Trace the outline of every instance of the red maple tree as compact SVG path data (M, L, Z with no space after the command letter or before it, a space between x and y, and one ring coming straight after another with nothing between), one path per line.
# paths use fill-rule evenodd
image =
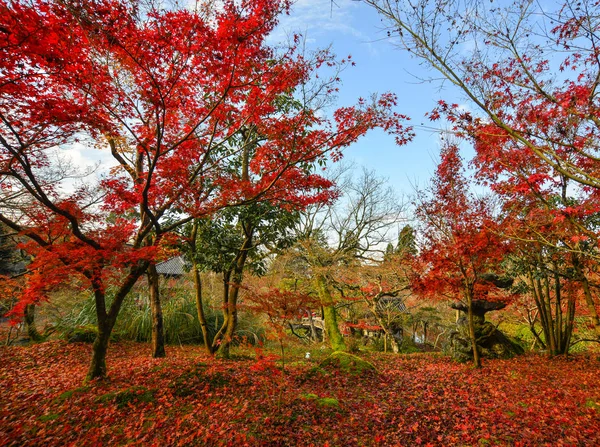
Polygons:
M277 15L288 7L288 2L275 0L227 1L219 11L163 10L115 0L86 3L37 0L32 2L2 1L0 7L0 171L4 193L0 221L33 241L25 246L35 258L29 285L22 297L22 304L37 302L67 279L75 277L94 292L99 329L87 378L106 376L106 353L109 337L123 301L134 284L154 261L163 236L193 218L210 214L220 208L262 199L296 208L329 198L330 183L310 169L312 163L340 150L377 125L405 140L411 133L401 125L401 117L390 110L396 104L393 95L384 95L374 102L336 110L331 121L322 117L308 104L296 104L293 91L308 81L320 64L337 64L329 54L321 53L316 61L308 61L291 48L282 53L267 46L264 39L277 23ZM52 181L52 172L61 169L51 150L67 148L76 143L109 151L116 165L98 184L87 178L85 183L71 191ZM16 197L27 197L27 201L7 200Z
M505 299L504 295L494 283L486 280L487 274L499 272L499 266L509 247L496 230L491 208L488 201L474 196L469 189L469 184L464 175L458 145L447 144L442 150L441 159L428 194L422 193L416 211L417 215L423 226L422 231L423 239L419 254L415 261L417 274L413 281L413 286L418 293L431 299L462 301L468 309L468 323L475 367L481 366L475 335L473 313L473 300L492 300Z

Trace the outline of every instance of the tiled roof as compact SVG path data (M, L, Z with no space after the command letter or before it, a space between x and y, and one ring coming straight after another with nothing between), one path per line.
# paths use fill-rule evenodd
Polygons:
M186 271L186 262L182 256L177 256L157 264L156 267L157 272L159 275L172 276L179 276L183 275Z
M406 306L402 297L395 297L387 295L381 297L377 303L376 308L378 312L392 311L399 312L404 312L407 310Z

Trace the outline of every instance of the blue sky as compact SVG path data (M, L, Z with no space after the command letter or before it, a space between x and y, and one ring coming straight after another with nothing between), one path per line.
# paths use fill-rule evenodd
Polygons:
M290 15L282 18L279 28L273 37L273 41L285 39L286 34L299 32L305 36L309 47L316 48L330 47L341 58L351 54L356 66L350 67L342 73L342 83L338 100L338 106L352 105L360 97L368 97L373 93L394 92L399 98L397 111L411 117L417 136L413 142L401 147L396 145L393 138L381 132L372 132L347 151L345 158L375 171L381 176L386 177L399 194L411 195L414 185L424 187L434 171L439 150L439 134L420 127L422 123L429 127L433 125L424 116L441 99L460 103L455 92L440 88L440 83L422 83L417 77L425 78L431 74L420 67L418 60L396 47L388 37L380 18L373 10L362 3L350 0L338 0L335 4L322 0L298 0L292 8Z

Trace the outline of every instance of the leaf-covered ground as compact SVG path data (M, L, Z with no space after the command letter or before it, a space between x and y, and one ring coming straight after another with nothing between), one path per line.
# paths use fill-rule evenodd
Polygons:
M114 344L109 353L110 380L82 385L90 354L90 345L51 342L28 347L0 347L0 445L22 446L173 445L365 446L462 445L600 445L600 363L596 358L548 359L535 355L508 361L487 361L481 371L431 355L393 356L373 355L370 359L380 372L356 375L315 368L315 362L299 360L289 365L283 377L270 359L254 360L214 361L203 356L197 347L169 348L169 358L157 360L148 359L149 346L138 344Z

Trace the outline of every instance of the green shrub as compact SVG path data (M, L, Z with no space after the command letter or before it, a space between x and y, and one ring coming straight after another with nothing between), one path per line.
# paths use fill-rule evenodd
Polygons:
M165 343L170 344L200 344L204 342L200 324L198 319L195 298L191 290L178 290L176 294L171 290L162 303ZM93 342L97 334L97 321L94 296L88 295L75 300L72 296L63 298L65 309L53 311L49 318L58 333L68 340L74 342ZM124 301L117 321L111 336L113 340L117 339L144 342L150 341L152 334L152 317L150 304L145 295L132 292ZM249 313L241 312L235 340L235 344L255 344L264 339L264 328L261 318ZM222 324L223 318L220 312L205 305L205 312L211 337L216 333ZM107 306L112 302L110 289L107 293Z
M64 332L64 336L69 343L83 342L81 343L93 343L98 333L97 326L88 324L84 326L77 326L68 330Z
M409 354L413 353L422 352L420 348L416 345L411 337L404 337L400 346L399 347L399 352L405 354Z
M203 339L197 316L195 301L192 296L181 294L163 303L163 318L166 342L171 344L202 343ZM52 316L54 325L57 331L70 341L77 341L92 342L97 334L97 319L95 309L95 302L92 296L87 296L77 301L68 303L71 307L65 312L55 312ZM151 308L147 299L136 299L132 296L125 299L118 319L112 334L112 338L143 342L151 340L152 324ZM219 316L209 309L207 313L210 327L212 331L216 332L215 327L219 326ZM110 304L111 298L110 291L107 295L108 306Z

